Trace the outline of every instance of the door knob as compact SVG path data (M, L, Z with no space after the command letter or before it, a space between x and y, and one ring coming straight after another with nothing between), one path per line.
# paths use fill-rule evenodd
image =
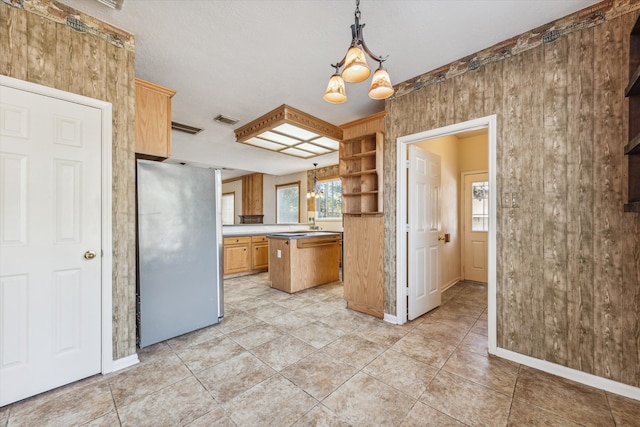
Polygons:
M439 236L438 239L438 241L444 241L445 239L445 237L443 236Z
M84 254L84 258L88 260L95 258L96 254L94 251L86 251Z

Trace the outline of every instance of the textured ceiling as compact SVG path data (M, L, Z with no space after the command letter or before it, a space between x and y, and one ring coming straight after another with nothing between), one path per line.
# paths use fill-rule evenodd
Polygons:
M237 143L232 130L283 104L287 104L336 125L348 122L384 109L384 101L373 101L367 97L368 82L347 86L348 102L340 105L328 104L321 98L333 69L330 64L340 60L349 46L355 1L335 0L125 0L122 10L113 10L93 0L61 0L66 4L134 34L136 38L136 76L178 91L172 100L173 120L206 129L195 137L174 131L172 161L228 168L223 176L230 177L248 171L281 175L314 168L311 163L318 161L320 167L337 163L337 153L304 160ZM386 65L394 85L594 4L597 0L362 0L360 6L364 37L369 48L378 55L389 55ZM214 122L213 118L219 114L239 118L238 124L232 127Z

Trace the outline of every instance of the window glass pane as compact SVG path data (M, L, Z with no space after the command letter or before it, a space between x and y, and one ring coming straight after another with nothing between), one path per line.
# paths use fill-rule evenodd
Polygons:
M340 179L333 180L318 182L318 191L325 196L323 196L316 198L316 204L317 218L320 219L324 218L325 219L337 218L338 219L342 217L342 183Z
M276 223L299 223L299 184L295 184L279 186L277 188L277 214Z
M471 226L473 231L488 231L488 206L489 201L488 196L488 181L472 182L472 222Z
M222 199L221 209L222 213L222 224L234 224L234 215L235 197L235 193L230 193L226 194L223 194Z

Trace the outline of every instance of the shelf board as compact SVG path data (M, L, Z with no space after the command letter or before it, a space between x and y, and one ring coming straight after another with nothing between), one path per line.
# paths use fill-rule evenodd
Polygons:
M640 65L630 78L629 84L625 91L625 98L633 95L640 95Z
M355 196L370 195L374 194L378 194L379 192L378 190L374 190L372 191L358 192L346 193L342 193L342 196L346 197Z
M633 154L635 155L640 154L640 133L630 140L630 141L624 148L624 154L626 155Z
M374 169L370 169L372 170L368 170L357 172L347 173L340 176L345 177L352 177L366 175L372 174L376 174L378 170Z
M635 201L637 202L631 202L624 204L624 212L629 212L640 213L640 201Z
M373 151L369 151L361 153L357 153L350 156L345 157L341 157L341 160L359 160L366 157L375 157L376 153L376 150L371 150Z

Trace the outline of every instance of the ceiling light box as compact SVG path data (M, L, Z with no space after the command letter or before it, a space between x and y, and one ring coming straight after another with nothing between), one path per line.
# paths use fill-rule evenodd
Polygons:
M235 130L236 141L242 143L272 151L305 159L338 151L339 147L339 142L342 138L342 129L338 127L294 108L283 104L270 112Z

